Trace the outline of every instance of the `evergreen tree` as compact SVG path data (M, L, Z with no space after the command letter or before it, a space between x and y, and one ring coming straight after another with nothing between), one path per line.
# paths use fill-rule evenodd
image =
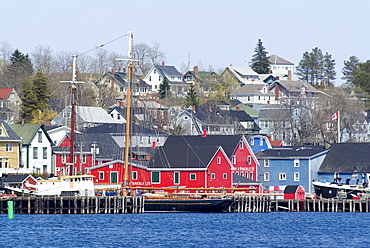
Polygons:
M251 61L252 63L251 67L256 73L261 74L268 74L270 71L270 63L267 56L267 51L266 53L265 48L262 43L261 38L260 40L259 38L258 43L254 51L255 53L252 57Z
M51 96L51 91L49 88L49 83L47 77L40 70L35 74L33 75L33 79L32 83L33 85L33 89L35 92L38 102L38 109L42 111L43 111L50 106L49 104L50 94Z
M4 72L4 84L0 86L3 87L13 87L22 98L23 95L22 93L23 81L25 77L29 77L32 75L33 71L33 65L27 53L26 55L17 50L15 50L11 56L10 59L10 63L6 68Z
M168 79L165 76L162 82L159 86L159 98L162 99L167 98L168 96L168 92L170 89L170 87Z
M31 77L33 78L27 78L24 80L23 91L24 96L22 98L22 104L21 117L24 121L29 122L33 119L40 118L35 115L36 113L39 117L40 113L47 113L47 109L50 105L48 104L50 97L51 92L48 85L48 81L45 75L40 71L39 71Z
M305 52L303 55L296 70L296 72L299 77L299 79L308 82L312 84L312 85L321 83L322 78L323 80L324 74L324 56L321 51L322 50L317 47L312 49L311 53Z
M198 106L199 104L199 100L193 84L191 84L189 89L188 90L187 95L185 99L184 104L185 108L188 108L190 106Z
M31 82L30 78L28 78L24 80L23 87L23 93L24 95L22 99L21 112L21 119L26 122L28 122L33 118L32 116L32 112L38 108L37 103L37 98L32 86L32 82Z
M352 83L352 82L354 78L354 71L359 68L359 63L360 63L359 59L355 56L351 56L348 61L344 61L344 66L342 69L343 78L341 79L346 80L347 83Z
M354 70L354 78L352 82L353 84L354 85L362 89L368 94L370 94L370 60L367 60L367 61L363 63L359 63L358 66L359 68Z
M333 85L333 82L336 78L335 64L336 65L334 58L333 60L331 55L330 55L326 52L324 56L323 67L324 67L323 74L324 79L326 86Z

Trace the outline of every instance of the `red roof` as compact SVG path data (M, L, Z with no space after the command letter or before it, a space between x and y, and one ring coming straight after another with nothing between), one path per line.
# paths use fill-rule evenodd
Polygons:
M0 88L0 98L4 99L5 100L7 99L14 88Z

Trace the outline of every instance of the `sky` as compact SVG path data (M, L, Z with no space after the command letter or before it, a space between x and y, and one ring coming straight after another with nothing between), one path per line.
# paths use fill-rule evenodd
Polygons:
M54 52L69 51L76 54L84 52L111 41L131 31L134 35L134 44L143 42L151 46L158 43L166 55L166 64L176 66L179 70L190 61L190 67L198 65L207 70L210 66L216 70L222 69L229 65L240 66L248 66L259 38L269 55L275 54L293 63L297 66L304 52L309 52L316 47L332 55L336 62L337 79L336 86L341 83L343 61L354 55L364 62L370 58L370 33L367 28L370 23L370 0L312 0L308 1L294 0L266 0L262 1L242 0L138 0L134 1L122 0L34 0L30 1L14 0L0 0L1 11L0 32L0 41L7 41L13 49L18 49L23 53L31 54L36 46L49 46ZM128 48L127 38L125 37L103 46L106 50L126 55Z

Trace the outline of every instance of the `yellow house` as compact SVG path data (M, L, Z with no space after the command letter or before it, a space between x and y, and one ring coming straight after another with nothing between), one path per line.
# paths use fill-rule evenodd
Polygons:
M22 139L0 118L0 174L28 173L28 171L23 171L23 167L20 163L20 159Z

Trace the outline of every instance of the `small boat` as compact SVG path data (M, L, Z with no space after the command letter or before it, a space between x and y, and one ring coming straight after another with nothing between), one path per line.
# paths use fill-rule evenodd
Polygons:
M317 197L320 198L336 198L351 199L370 198L370 189L369 184L370 174L366 173L367 180L359 184L357 179L357 184L350 184L350 179L346 179L346 183L342 183L339 176L335 173L333 182L313 182L314 189Z
M47 196L95 196L93 178L95 177L91 175L77 175L75 176L62 176L59 178L50 178L46 180L37 180L37 183L35 185L31 184L27 184L27 189L24 189L12 187L4 187L9 191L13 192L19 195L24 195Z

